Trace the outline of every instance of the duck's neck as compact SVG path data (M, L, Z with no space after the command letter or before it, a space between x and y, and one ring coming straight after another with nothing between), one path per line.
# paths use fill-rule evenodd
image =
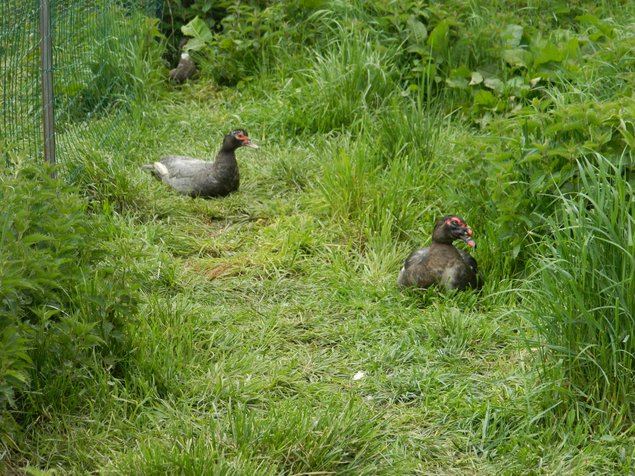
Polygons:
M450 241L450 243L435 241L437 240L433 240L430 246L432 247L439 248L454 248L454 246Z
M215 160L215 162L219 164L228 165L237 164L235 152L235 149L226 148L222 148L219 152Z
M220 177L230 177L238 175L238 164L236 158L234 149L221 149L217 156L213 166L215 171L216 175Z

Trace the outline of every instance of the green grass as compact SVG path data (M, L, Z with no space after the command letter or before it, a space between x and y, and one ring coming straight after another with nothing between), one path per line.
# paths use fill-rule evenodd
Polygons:
M227 110L194 102L181 93L177 100L144 108L145 119L131 133L140 152L132 151L130 162L92 156L93 186L81 183L90 196L114 205L125 222L124 237L156 247L168 261L147 267L149 277L139 315L130 316L131 352L122 378L97 371L89 384L93 397L83 404L50 401L47 419L34 424L28 435L27 458L31 465L75 474L88 470L114 474L298 474L316 472L351 474L524 474L529 467L542 474L591 472L609 465L628 468L633 455L610 449L627 445L618 432L592 443L566 415L557 425L545 405L553 386L539 384L520 332L527 329L517 314L513 281L489 279L483 294L402 291L396 287L396 274L410 247L426 242L438 206L402 205L407 190L416 195L416 180L397 197L381 196L388 203L401 203L403 225L396 226L398 213L382 214L370 190L356 188L364 200L334 199L333 194L352 188L344 180L350 167L363 167L361 146L345 134L308 141L261 141L261 151L238 150L244 181L240 192L221 200L194 200L178 197L137 167L164 151L207 155L219 139ZM370 185L389 188L396 176L384 167L368 169ZM466 133L453 127L438 128L430 150L442 150L448 139ZM455 192L444 183L431 181L422 191L423 197ZM190 142L169 131L185 120L193 126L186 133L202 140ZM493 252L476 253L485 269L497 269ZM237 115L258 105L226 99ZM484 250L494 246L476 229ZM219 123L213 128L204 124L212 115ZM211 130L218 130L217 141L208 139ZM365 374L359 381L351 378L360 370ZM354 164L339 162L349 155ZM258 140L258 126L250 134Z
M635 469L632 372L633 210L631 157L623 146L632 130L621 77L594 82L588 89L554 78L519 110L485 110L460 102L479 91L443 92L443 77L424 93L406 85L408 77L379 24L363 26L362 6L346 7L343 20L331 21L333 37L312 45L310 66L292 78L276 76L274 67L267 78L222 90L204 78L132 106L116 134L121 142L82 142L64 164L65 190L84 220L96 219L98 258L67 277L67 287L77 286L76 316L99 318L112 302L110 278L124 270L136 302L116 328L127 338L112 364L98 347L70 363L62 358L58 380L19 388L17 405L1 407L15 419L15 441L0 440L7 450L3 467L18 474L25 467L51 474L240 474L248 475L369 474L632 474ZM402 291L395 282L404 259L414 247L428 245L434 220L447 213L461 214L473 228L478 247L474 253L487 279L482 292ZM201 200L179 196L138 167L168 153L212 158L227 130L245 126L259 151L240 149L241 191L221 199ZM473 9L464 27L489 59L484 27L509 18L498 1ZM598 120L565 128L563 118L597 101ZM46 205L57 192L48 190L33 207L44 222L65 223L62 212L49 213ZM615 40L603 39L589 45L608 55L630 41L623 28ZM588 125L612 132L605 143L594 143ZM588 63L583 78L592 78L607 66ZM545 26L530 11L523 11L535 29ZM2 336L2 345L20 347L10 336ZM424 12L438 22L443 8ZM447 52L454 62L468 53ZM42 346L34 357L47 360ZM85 276L91 266L103 273ZM85 125L99 130L99 120Z
M560 212L547 222L551 236L532 276L541 285L531 284L529 320L537 327L540 338L538 343L543 358L547 363L542 370L551 379L563 379L564 397L576 402L568 409L583 415L590 414L592 424L608 423L618 427L630 424L632 417L633 345L630 340L635 328L633 279L635 274L633 227L633 189L627 178L624 163L613 164L604 157L596 157L597 165L587 161L579 165L584 192L579 194L561 193L555 198L560 204ZM551 364L556 359L560 365Z

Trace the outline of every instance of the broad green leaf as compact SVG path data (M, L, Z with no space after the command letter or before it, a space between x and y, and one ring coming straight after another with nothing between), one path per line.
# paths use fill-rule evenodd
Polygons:
M41 233L33 233L22 237L22 242L26 244L30 245L38 243L55 241L55 237L49 235L45 235Z
M219 47L223 49L228 49L232 48L233 44L233 42L232 40L228 38L225 38L219 42Z
M583 15L578 15L578 16L574 18L581 23L585 23L591 25L596 25L600 23L600 19L594 15L589 14L591 13L586 13Z
M530 67L533 61L533 57L532 53L524 49L520 48L514 48L512 49L507 49L502 51L501 54L502 59L510 65L517 67Z
M579 42L577 38L572 38L566 42L564 46L565 54L567 58L575 57L579 55L580 50L579 46Z
M634 127L632 122L628 122L621 118L620 119L620 124L617 130L622 136L627 145L632 149L635 148L635 133L630 130L635 131L635 127Z
M605 126L601 127L596 126L594 127L589 127L589 134L592 140L601 145L608 143L612 139L613 135L613 129Z
M480 90L475 93L474 98L475 103L483 106L490 107L494 107L497 102L496 98L491 92L484 90Z
M428 58L430 55L430 48L428 47L416 44L415 44L408 46L406 50L410 53L415 53L422 57L423 58Z
M537 54L534 63L535 66L543 64L550 62L561 62L565 56L564 51L557 46L550 42L547 42Z
M184 51L189 53L190 52L197 52L202 50L208 46L205 42L200 39L196 38L190 38L184 47Z
M201 8L201 10L205 13L207 13L211 9L213 5L213 1L212 0L209 0L205 1Z
M559 157L563 158L568 159L571 157L571 151L567 148L563 146L559 146L553 147L554 146L547 148L545 152L548 157Z
M519 76L515 76L506 81L506 85L511 88L516 89L529 89L529 86L525 84L525 79Z
M613 38L615 36L615 32L611 25L610 25L608 21L599 19L595 16L590 14L585 14L576 17L577 21L583 24L589 24L593 26L599 30L602 34L609 38Z
M488 78L484 80L484 86L495 91L500 92L504 89L504 84L500 79L496 78Z
M10 369L4 370L4 377L8 380L19 383L25 384L29 382L29 378L28 374L19 371L15 371Z
M450 87L462 89L467 88L469 84L467 79L471 78L471 71L466 65L462 65L450 71L449 76L446 80L446 84Z
M411 34L417 42L422 43L428 38L428 32L426 26L413 15L407 19L407 25L409 29Z
M455 68L450 71L449 77L454 78L458 78L460 77L466 79L471 77L471 71L467 66L463 65L460 66L456 68Z
M571 9L567 2L563 2L561 3L559 2L552 6L552 11L556 14L562 15L570 13Z
M468 80L462 77L457 77L455 78L446 78L446 83L449 87L461 89L464 89L468 87Z
M507 48L515 48L519 46L521 42L522 37L524 30L522 26L513 24L509 24L501 34L501 38L503 41L503 45Z
M477 71L473 71L471 75L471 79L469 83L469 85L475 85L479 84L483 82L483 77L481 73Z
M181 26L182 33L187 36L198 39L208 45L212 44L213 36L209 28L205 22L197 16L195 18L185 25Z
M427 43L432 49L433 53L438 56L446 53L448 48L450 27L453 22L449 19L445 19L436 26L428 36Z

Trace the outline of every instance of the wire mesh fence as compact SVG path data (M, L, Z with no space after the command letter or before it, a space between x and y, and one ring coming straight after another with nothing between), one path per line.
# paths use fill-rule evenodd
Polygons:
M116 142L118 116L138 90L137 79L130 72L132 56L136 54L135 46L149 18L161 15L162 0L48 0L52 64L54 121L56 133L57 156L63 161L66 156L77 152L80 142L89 140L98 145L107 140ZM43 160L44 144L42 83L41 47L46 44L41 34L41 0L0 0L0 98L0 156L8 163L34 158Z

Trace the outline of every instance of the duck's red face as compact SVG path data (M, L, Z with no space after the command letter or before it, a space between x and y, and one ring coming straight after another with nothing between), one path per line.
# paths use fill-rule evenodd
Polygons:
M241 129L234 131L231 134L238 140L242 143L242 146L244 146L257 149L258 147L256 144L252 143L248 136L246 131Z
M473 248L476 248L476 243L472 238L473 232L470 227L466 224L464 220L456 216L449 216L444 222L449 228L452 235L455 239L460 239L464 241L467 245Z

